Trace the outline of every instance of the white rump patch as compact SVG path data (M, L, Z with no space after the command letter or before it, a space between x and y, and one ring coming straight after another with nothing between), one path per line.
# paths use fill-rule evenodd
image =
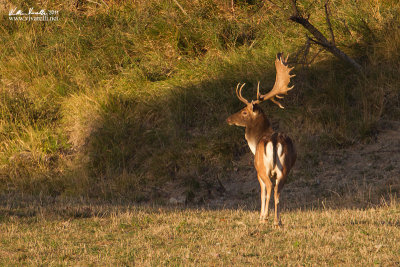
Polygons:
M282 156L283 150L282 145L279 143L277 143L277 153L278 157L281 156Z
M272 142L268 142L266 146L266 155L264 155L264 166L266 167L268 175L272 176L276 174L277 178L281 177L282 175L283 167L283 163L285 159L285 156L283 152L283 148L282 144L278 143L277 142L276 153L276 161L274 166L274 159L273 152L274 154L273 144Z
M264 156L264 166L266 166L267 170L267 174L269 173L268 170L270 170L272 171L274 167L273 164L273 146L272 142L268 142L266 146L266 150Z

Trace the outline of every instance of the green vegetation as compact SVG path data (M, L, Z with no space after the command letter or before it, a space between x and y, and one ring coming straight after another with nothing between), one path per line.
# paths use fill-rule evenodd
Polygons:
M226 175L235 156L243 154L243 139L241 131L225 124L225 117L242 106L233 93L237 82L247 82L245 96L254 97L256 83L259 79L265 91L275 82L273 62L276 52L291 53L297 76L294 81L296 87L283 102L287 108L284 112L271 103L263 105L275 124L280 121L279 128L295 138L299 151L299 165L307 161L302 151L340 147L370 140L375 134L381 118L397 118L400 114L399 88L400 54L399 1L332 1L332 19L337 44L365 68L365 76L357 76L351 68L336 60L331 54L321 52L311 65L300 65L302 54L298 53L305 42L305 32L301 26L289 21L289 6L282 0L281 9L266 1L236 1L233 13L229 1L179 1L187 15L171 0L151 1L96 1L54 1L43 3L32 1L6 1L6 11L11 5L27 11L30 7L60 10L59 22L10 22L6 13L1 17L0 38L0 191L5 192L21 192L37 195L68 196L83 196L107 199L128 199L137 201L157 198L165 183L172 180L180 182L188 188L188 198L200 187L212 187L216 175ZM322 4L299 0L302 9L309 10L311 22L328 35ZM318 51L318 47L311 47L310 57Z

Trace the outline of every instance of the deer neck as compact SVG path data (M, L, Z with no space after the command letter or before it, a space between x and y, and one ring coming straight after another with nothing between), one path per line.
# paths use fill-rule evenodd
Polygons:
M263 136L267 136L272 135L273 131L272 129L269 121L264 114L260 114L260 115L256 117L254 121L249 125L246 126L245 131L245 137L250 149L251 149L252 153L255 154L257 145L260 140Z

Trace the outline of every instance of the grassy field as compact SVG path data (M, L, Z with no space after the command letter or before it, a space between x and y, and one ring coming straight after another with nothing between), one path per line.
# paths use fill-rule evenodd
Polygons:
M6 0L0 2L0 265L233 265L295 265L400 266L400 207L398 199L400 192L400 141L398 133L400 129L400 2L395 0L330 1L330 14L336 45L362 66L362 75L316 45L307 43L306 32L301 26L290 21L291 9L289 1L217 0L140 0L134 1L100 0L38 1ZM258 189L251 157L241 129L227 125L224 119L243 106L233 92L237 83L246 82L245 97L254 99L257 81L261 81L262 91L267 91L274 84L275 72L273 62L277 52L291 53L289 64L295 67L294 89L283 101L285 111L270 103L262 104L275 130L287 133L295 142L299 158L282 195L284 228L274 229L271 222L258 224ZM329 36L324 6L325 1L297 0L299 8L324 35ZM14 7L28 13L29 8L58 11L56 21L11 21L9 11ZM183 205L168 205L178 199L183 201Z
M265 224L258 224L258 212L244 208L210 210L203 208L136 207L127 205L91 204L60 202L48 204L32 201L17 204L11 201L0 209L0 262L1 266L26 264L31 265L126 265L134 266L187 265L195 266L246 265L258 266L263 265L302 265L313 266L318 265L373 266L396 266L400 264L400 205L394 201L366 209L342 209L288 210L283 213L283 228L274 229L271 221Z

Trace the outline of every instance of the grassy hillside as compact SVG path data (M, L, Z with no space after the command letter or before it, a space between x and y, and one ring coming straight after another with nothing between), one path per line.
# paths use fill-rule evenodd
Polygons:
M267 1L234 1L234 12L229 1L180 1L183 11L171 0L145 1L7 1L1 6L0 45L0 191L5 192L20 192L39 195L96 197L106 199L129 199L137 201L158 198L163 195L165 183L173 181L184 187L188 200L194 199L198 191L215 187L217 177L228 175L234 161L247 152L241 130L226 125L225 118L242 106L233 93L237 82L247 82L245 96L254 97L256 83L259 79L265 91L274 83L273 61L277 52L292 53L291 64L296 67L295 89L283 100L287 109L281 110L269 102L263 105L272 119L275 128L289 133L296 142L299 152L298 168L309 164L309 159L331 147L340 147L373 140L382 118L397 119L400 114L399 88L400 54L399 2L395 1L331 1L332 21L338 46L355 59L366 69L364 75L357 75L350 67L322 50L309 65L304 63L305 32L300 26L289 21L290 8L285 1L276 1L277 6ZM26 11L30 8L59 10L59 20L52 22L17 22L8 20L8 11L13 5ZM328 35L322 2L299 1L302 8L311 14L310 21ZM318 46L312 46L307 59L313 58L319 51Z

